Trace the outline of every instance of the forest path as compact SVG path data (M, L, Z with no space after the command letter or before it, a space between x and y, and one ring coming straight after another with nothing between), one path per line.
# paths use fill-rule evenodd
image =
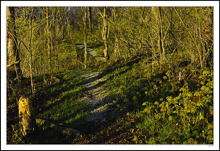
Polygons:
M89 105L90 106L89 111L90 111L88 116L87 117L87 121L90 122L95 122L97 123L104 122L108 121L108 114L113 110L114 110L111 106L114 104L112 103L108 103L109 97L108 99L108 94L106 90L102 85L106 82L106 79L102 78L99 77L100 72L90 72L92 73L87 73L79 75L80 76L85 78L83 82L83 83L87 90L85 96L79 100Z
M105 58L101 56L97 56L96 52L92 49L91 48L87 48L87 52L88 52L98 61L105 61ZM79 48L83 49L86 47L83 45L75 45Z

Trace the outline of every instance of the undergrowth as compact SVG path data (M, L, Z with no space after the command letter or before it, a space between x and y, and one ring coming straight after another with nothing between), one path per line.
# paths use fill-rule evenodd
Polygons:
M211 69L197 69L196 72L187 67L189 79L178 80L178 77L173 77L172 71L167 66L164 70L157 69L152 72L151 64L143 64L143 60L138 62L134 62L130 65L123 62L117 64L115 70L105 76L110 79L107 83L107 87L112 97L112 102L117 102L117 106L126 116L120 122L125 123L126 119L131 116L135 116L139 119L134 126L130 127L131 131L133 134L133 143L162 144L213 144L213 73Z
M213 144L213 70L211 67L202 69L196 68L186 60L175 61L165 64L161 69L157 63L149 60L151 59L144 55L140 56L130 57L125 59L110 61L106 63L95 63L94 58L88 54L88 65L87 70L83 69L83 50L72 46L70 41L65 41L60 45L65 48L67 53L74 49L76 54L82 56L78 58L82 65L77 65L77 71L73 71L70 65L65 65L70 67L64 71L51 74L47 74L34 77L36 95L31 95L30 82L29 78L24 79L20 84L15 84L11 87L20 89L8 89L7 106L7 115L8 119L7 124L7 140L9 144L22 143L78 143L101 143L116 144L114 143L127 144L144 144ZM93 71L100 71L99 77L107 79L105 86L108 91L110 99L107 101L114 103L117 108L117 113L108 118L112 121L106 123L97 125L87 123L85 119L88 114L88 105L78 101L85 94L85 88L82 84L83 79L76 75ZM56 134L56 132L47 127L40 127L37 137L33 140L26 141L22 140L21 135L18 130L18 113L16 104L21 94L25 95L31 98L35 107L36 117L48 120L60 126L78 129L83 135L75 137L66 137L61 134ZM102 45L89 44L98 50ZM182 78L178 77L180 65L183 76ZM73 61L71 57L68 57L68 64ZM94 129L101 126L101 129ZM185 66L181 66L185 61ZM172 65L176 66L173 70Z

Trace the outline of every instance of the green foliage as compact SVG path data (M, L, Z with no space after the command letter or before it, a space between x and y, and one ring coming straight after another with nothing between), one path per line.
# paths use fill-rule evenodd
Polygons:
M213 75L211 71L207 69L205 70L198 70L200 74L194 74L190 80L181 81L173 78L170 70L159 71L152 73L148 73L150 66L146 67L138 65L141 63L127 65L121 62L116 69L105 76L107 77L114 77L106 83L110 93L117 103L117 107L129 117L133 113L139 118L139 122L137 122L135 129L139 130L140 134L134 136L133 143L140 143L175 144L201 144L205 143L212 144L213 142L213 99ZM147 138L143 137L147 134Z
M163 143L187 144L208 143L213 143L213 139L212 130L213 123L212 119L213 115L212 109L213 109L213 89L212 85L214 83L208 80L211 76L210 72L203 72L202 76L207 75L206 80L200 82L204 84L199 86L200 89L196 91L190 91L186 81L183 86L179 89L179 94L176 96L167 96L165 101L161 102L155 101L154 105L149 103L150 99L142 104L145 108L141 114L139 112L139 115L143 122L136 126L141 129L152 137L153 137L156 132L158 136L155 141L160 144ZM173 136L175 133L175 139L166 139L169 138L174 138ZM201 99L197 98L197 97L202 95ZM152 126L154 129L154 131L151 130ZM203 86L208 84L208 87ZM164 135L168 137L164 138ZM151 122L154 118L153 123Z

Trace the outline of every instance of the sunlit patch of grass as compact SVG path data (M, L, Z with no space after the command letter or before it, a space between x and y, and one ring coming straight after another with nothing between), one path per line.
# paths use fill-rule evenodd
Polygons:
M84 119L85 121L84 117L88 114L87 108L89 107L83 103L80 102L67 99L66 100L61 103L62 104L54 105L50 110L46 111L40 115L43 118L47 118L47 117L49 113L49 117L48 118L55 123L57 123L64 126L65 127L76 127L80 125L82 123L79 121L85 122Z
M54 122L62 125L69 126L78 126L80 125L80 121L84 121L83 117L87 115L88 113L87 109L88 107L89 106L81 102L77 101L79 98L83 96L85 88L84 86L79 83L83 80L81 77L77 76L79 74L71 71L66 71L68 72L59 73L59 77L61 78L63 82L58 85L55 85L48 90L50 92L50 96L45 104L45 107L43 107L47 109L38 115L39 117L49 119Z

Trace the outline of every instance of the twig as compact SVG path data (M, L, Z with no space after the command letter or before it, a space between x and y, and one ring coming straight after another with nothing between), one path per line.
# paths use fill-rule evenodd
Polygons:
M21 62L21 60L14 62L13 64L7 65L7 69L8 68Z

